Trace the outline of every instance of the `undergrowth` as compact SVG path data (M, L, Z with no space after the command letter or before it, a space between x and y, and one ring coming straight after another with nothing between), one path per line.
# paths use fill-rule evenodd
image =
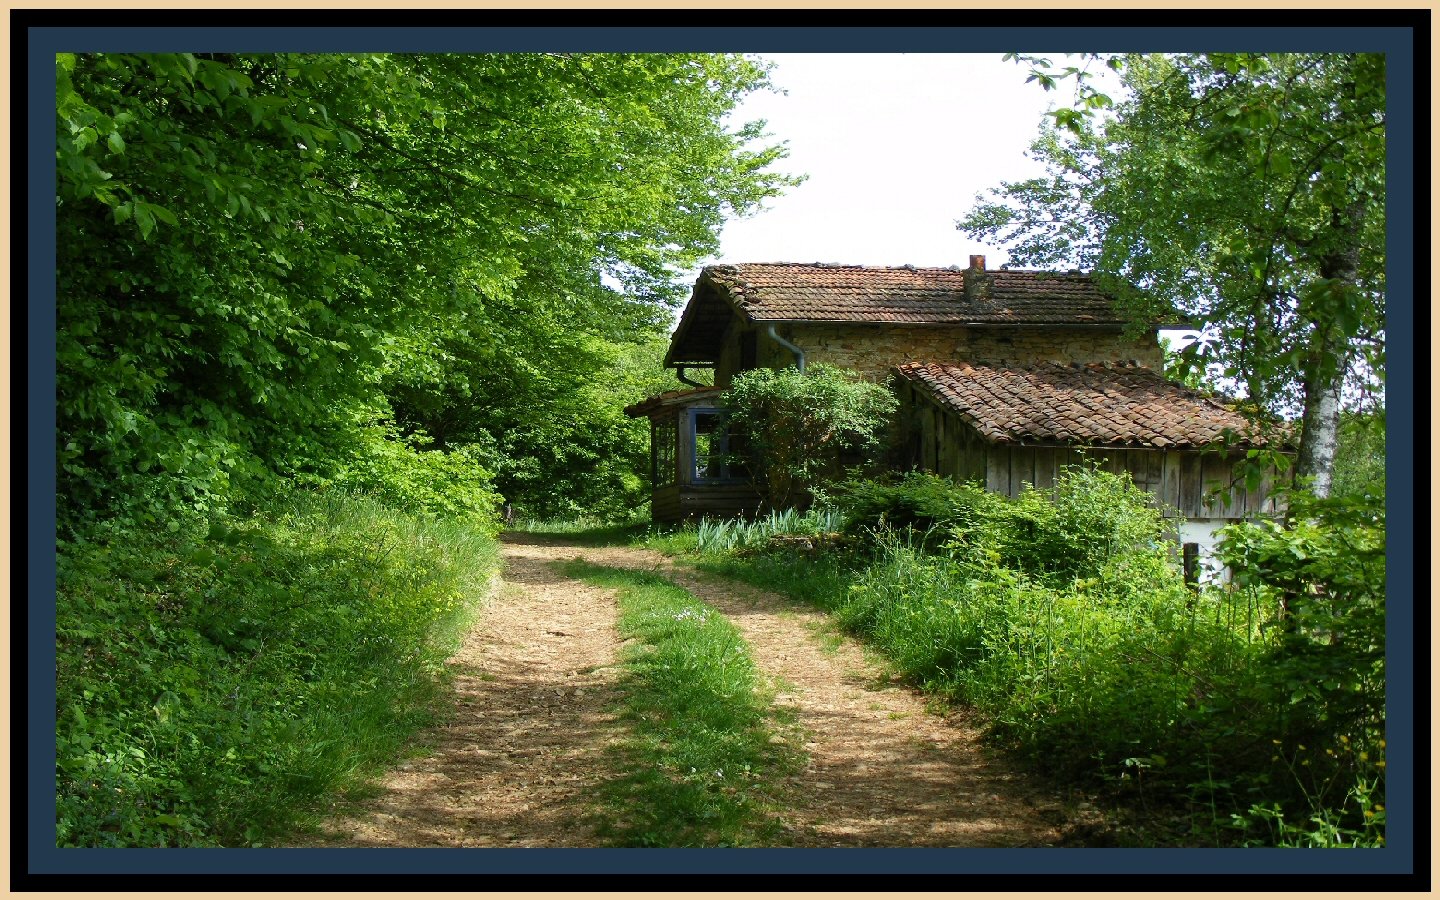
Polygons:
M1076 467L1048 490L1029 490L1014 500L931 476L911 475L898 482L851 482L832 493L851 541L799 551L771 539L783 519L687 529L647 542L650 547L695 555L699 567L781 592L829 610L842 626L878 649L912 681L947 702L963 702L986 717L989 735L1056 780L1106 787L1139 803L1180 804L1192 813L1184 841L1202 845L1379 846L1384 842L1384 508L1363 498L1315 502L1298 492L1290 499L1291 524L1263 521L1233 527L1223 549L1234 581L1197 591L1184 584L1167 524L1128 478Z
M444 665L487 592L498 562L494 543L485 527L409 516L355 496L299 493L243 516L196 519L174 531L98 530L85 541L62 545L57 560L56 840L59 847L261 846L297 825L309 803L391 759L409 736L436 716L446 680Z

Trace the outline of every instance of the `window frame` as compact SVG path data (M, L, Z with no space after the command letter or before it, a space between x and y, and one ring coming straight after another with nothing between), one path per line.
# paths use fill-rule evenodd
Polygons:
M680 480L679 467L680 422L674 415L664 418L654 418L651 422L651 478L652 488L658 489L677 484Z
M730 434L728 428L728 410L722 407L697 407L687 409L687 436L689 463L689 475L691 484L725 484L744 483L748 480L745 475L735 473L728 458L730 451ZM700 475L699 464L697 419L703 415L715 416L718 420L716 428L710 435L721 438L718 453L712 448L709 459L720 458L721 475Z

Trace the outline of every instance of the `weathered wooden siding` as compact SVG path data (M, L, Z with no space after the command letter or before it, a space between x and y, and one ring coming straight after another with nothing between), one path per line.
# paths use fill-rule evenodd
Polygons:
M656 488L652 492L652 517L653 521L670 523L678 521L683 513L680 500L681 488L677 483Z
M749 484L728 485L670 485L652 492L652 519L657 522L670 523L698 519L705 516L716 517L754 516L761 503L761 498Z
M901 385L902 416L909 431L908 444L912 449L904 464L959 480L983 482L987 490L1017 497L1026 487L1051 488L1062 468L1094 459L1105 472L1129 475L1135 484L1152 495L1155 503L1170 513L1198 519L1234 519L1275 513L1273 471L1256 490L1249 490L1232 475L1233 465L1245 457L1242 451L1230 454L1135 448L1091 448L990 444L955 414L943 409L910 385Z

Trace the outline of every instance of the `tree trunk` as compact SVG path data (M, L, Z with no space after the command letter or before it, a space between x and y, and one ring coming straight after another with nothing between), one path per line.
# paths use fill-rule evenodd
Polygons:
M1305 363L1301 442L1297 453L1296 476L1313 478L1312 489L1317 496L1328 497L1331 491L1339 428L1342 390L1350 359L1350 348L1334 321L1337 314L1332 312L1327 315L1317 315L1316 346L1311 347ZM1331 251L1318 259L1320 278L1337 284L1342 292L1339 303L1363 302L1358 291L1359 237L1364 209L1363 202L1357 201L1332 211L1331 232L1338 237Z
M1328 337L1313 355L1317 360L1306 373L1301 439L1296 462L1296 477L1312 477L1312 489L1317 496L1326 497L1330 495L1338 439L1341 405L1341 392L1345 372L1344 361L1346 349L1336 337Z

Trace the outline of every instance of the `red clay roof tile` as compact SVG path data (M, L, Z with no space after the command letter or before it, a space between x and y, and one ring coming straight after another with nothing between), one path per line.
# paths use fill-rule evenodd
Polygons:
M713 365L720 351L721 338L736 311L752 323L783 322L980 326L1033 325L1118 327L1126 323L1111 298L1098 288L1089 274L1015 270L984 270L989 296L968 299L965 293L966 270L958 268L878 267L813 263L749 263L712 265L702 270L667 353L666 365ZM1179 315L1152 324L1183 324Z
M1075 443L1104 446L1201 448L1224 441L1227 430L1252 437L1238 442L1239 447L1257 446L1252 426L1245 417L1201 393L1164 379L1158 372L1137 365L1119 363L1015 365L913 363L896 366L894 371L953 411L991 443Z
M1124 324L1109 297L1098 290L1088 274L989 269L984 275L992 281L988 299L965 299L965 271L958 268L878 267L813 264L769 263L710 266L700 275L726 290L751 321L851 321L886 323L961 324L974 323L1093 324Z

